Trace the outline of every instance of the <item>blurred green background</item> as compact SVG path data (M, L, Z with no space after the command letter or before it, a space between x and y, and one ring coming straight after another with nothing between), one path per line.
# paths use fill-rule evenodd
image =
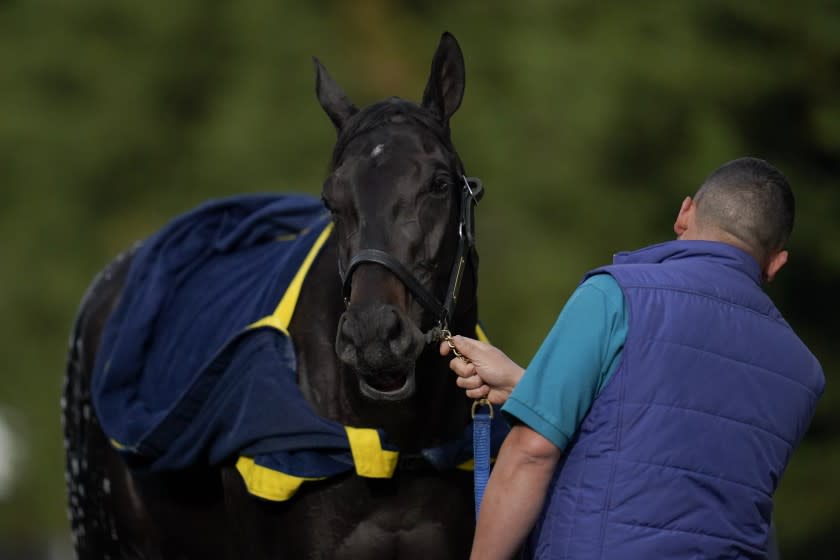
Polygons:
M59 405L67 339L80 298L94 274L120 250L151 233L168 219L208 198L255 191L319 192L334 138L332 125L316 103L311 56L316 54L358 105L392 95L419 100L440 33L447 29L457 36L467 61L467 97L452 122L454 139L470 174L482 177L488 193L478 210L482 318L495 342L516 359L526 363L584 271L610 260L612 252L668 239L679 203L719 164L744 154L764 157L785 171L797 194L798 213L788 266L769 289L784 314L823 363L829 384L807 438L795 456L776 496L780 546L786 558L837 558L840 554L840 391L835 384L840 353L834 330L840 282L840 2L818 0L745 2L644 0L591 2L547 0L491 1L279 0L148 2L1 0L0 15L0 360L0 551L66 550L67 536Z

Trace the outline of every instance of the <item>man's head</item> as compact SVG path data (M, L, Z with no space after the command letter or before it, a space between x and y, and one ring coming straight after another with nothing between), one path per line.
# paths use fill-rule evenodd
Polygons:
M693 198L687 197L683 202L673 228L679 239L711 240L728 243L749 252L760 264L765 279L770 281L787 261L788 253L783 249L793 229L795 205L793 193L784 175L766 161L756 158L746 157L737 159L723 165L708 176Z

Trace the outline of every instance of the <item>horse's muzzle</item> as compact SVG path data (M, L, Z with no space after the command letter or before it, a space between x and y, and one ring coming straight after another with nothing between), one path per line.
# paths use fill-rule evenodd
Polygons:
M386 304L370 304L350 307L342 316L339 322L336 340L336 351L340 360L358 374L360 391L366 396L374 400L402 400L412 396L415 388L415 362L425 346L424 336L415 324L397 307Z

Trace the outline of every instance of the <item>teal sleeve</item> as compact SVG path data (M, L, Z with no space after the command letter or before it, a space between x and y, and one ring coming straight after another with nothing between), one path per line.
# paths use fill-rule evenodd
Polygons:
M591 277L581 284L572 295L502 409L509 423L521 422L540 434L561 449L565 449L600 391L617 369L627 333L627 314L623 294L615 280L607 274L600 274Z

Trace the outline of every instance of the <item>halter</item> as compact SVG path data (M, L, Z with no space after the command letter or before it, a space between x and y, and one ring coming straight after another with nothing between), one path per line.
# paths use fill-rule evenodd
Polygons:
M453 316L463 275L464 266L467 258L475 259L474 209L484 192L482 181L475 177L467 177L462 175L463 183L460 194L460 214L458 226L458 247L450 277L447 291L443 303L429 292L400 261L385 251L374 249L362 249L352 257L346 270L344 270L339 259L339 272L342 282L342 289L345 305L349 306L352 277L355 268L364 263L375 263L385 267L398 277L414 296L424 309L433 315L437 321L437 331L446 331L449 321ZM442 336L437 332L436 338Z

